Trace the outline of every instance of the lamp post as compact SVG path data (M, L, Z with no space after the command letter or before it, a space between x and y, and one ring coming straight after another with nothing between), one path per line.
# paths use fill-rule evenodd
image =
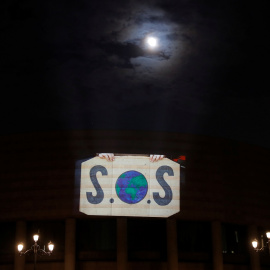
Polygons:
M269 253L270 255L270 232L266 232L266 236L268 240L267 241L265 245L264 242L263 235L261 235L261 246L262 247L258 248L258 241L259 240L255 239L252 241L252 245L254 249L256 252L261 251L262 251L266 248L268 248Z
M44 249L41 249L37 242L39 238L39 236L40 235L36 234L33 236L34 242L35 243L31 246L32 247L24 252L23 251L23 247L24 249L23 243L19 243L17 247L19 252L20 256L25 255L27 255L33 253L34 255L34 270L36 270L37 255L43 256L46 255L50 256L51 255L54 248L54 244L50 241L48 244L48 247L49 251L45 251L45 247L44 245Z

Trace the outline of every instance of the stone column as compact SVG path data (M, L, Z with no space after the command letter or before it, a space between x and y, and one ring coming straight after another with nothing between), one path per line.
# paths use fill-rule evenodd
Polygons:
M67 218L65 224L65 270L75 270L76 260L76 220L72 218Z
M117 218L117 270L127 270L128 253L127 250L127 219L123 217L119 217L121 218Z
M170 270L178 270L178 256L177 237L177 231L176 220L174 219L167 219L166 223L167 231L167 254L168 260L167 258L168 265L167 269Z
M213 265L213 270L223 270L223 262L222 243L222 234L221 223L218 221L213 221L212 224L212 247Z
M26 242L26 222L24 221L17 221L16 226L16 236L15 240L16 242L16 246L14 262L14 270L24 270L25 268L25 256L20 256L18 252L17 247L18 243L22 242L24 246L23 252L24 251L27 249Z
M254 250L251 243L255 238L258 240L258 245L261 245L261 240L258 234L257 227L253 225L250 225L248 228L248 242L249 246L250 262L251 270L260 270L260 260L259 253Z

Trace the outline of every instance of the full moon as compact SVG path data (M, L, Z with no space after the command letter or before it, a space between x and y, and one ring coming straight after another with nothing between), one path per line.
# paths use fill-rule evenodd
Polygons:
M157 46L157 39L153 37L149 37L146 39L146 43L147 43L149 47L154 48Z

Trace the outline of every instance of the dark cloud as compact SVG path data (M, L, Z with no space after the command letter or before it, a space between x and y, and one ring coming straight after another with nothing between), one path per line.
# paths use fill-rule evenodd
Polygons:
M267 15L264 9L264 2L260 1L255 6L243 1L193 1L189 0L121 1L67 1L61 4L54 1L44 1L37 4L33 0L17 1L3 2L1 29L1 87L4 91L2 113L9 116L4 120L3 132L44 129L81 128L143 129L188 132L227 137L270 145L268 141L260 142L261 133L266 138L269 133L265 120L270 114L268 105L269 97L267 71L264 67L267 63L266 56L268 49L266 38ZM151 35L158 39L158 48L152 51L145 45L145 38ZM248 119L252 119L255 127L253 131Z

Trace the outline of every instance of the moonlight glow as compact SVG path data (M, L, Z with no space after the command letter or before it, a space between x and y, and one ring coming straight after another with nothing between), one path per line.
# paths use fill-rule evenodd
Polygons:
M157 39L153 37L148 37L146 40L147 45L151 48L153 48L157 47Z

